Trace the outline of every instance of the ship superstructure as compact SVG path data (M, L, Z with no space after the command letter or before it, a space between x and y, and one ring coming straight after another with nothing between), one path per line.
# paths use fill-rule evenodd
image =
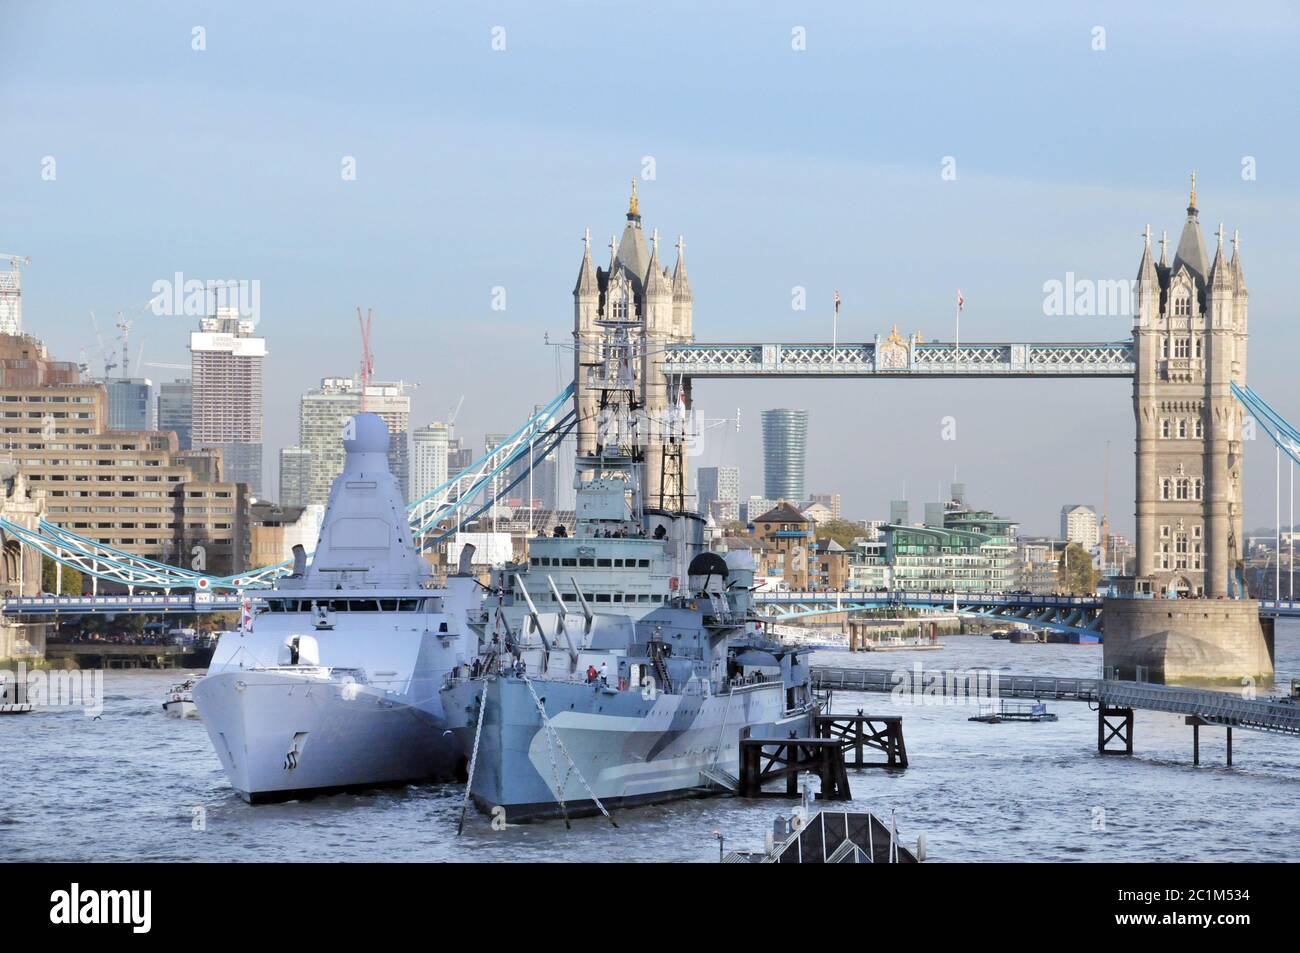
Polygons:
M388 464L388 428L377 415L364 413L350 419L342 439L347 453L344 469L333 486L311 564L298 546L293 573L259 598L251 624L221 637L207 675L196 684L193 695L219 758L237 793L251 802L281 800L303 794L452 776L460 759L459 747L445 726L439 688L453 667L472 661L478 642L468 623L481 617L482 586L467 572L451 576L443 589L431 588L429 566L412 545L404 500Z

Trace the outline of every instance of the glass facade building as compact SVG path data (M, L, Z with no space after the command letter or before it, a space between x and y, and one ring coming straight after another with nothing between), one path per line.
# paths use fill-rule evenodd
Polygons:
M764 496L769 499L801 502L805 501L805 482L807 427L808 414L804 410L774 409L762 412L764 460Z

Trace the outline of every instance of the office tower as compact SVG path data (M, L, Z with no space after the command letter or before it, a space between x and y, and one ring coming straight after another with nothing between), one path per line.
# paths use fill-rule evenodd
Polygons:
M156 424L158 430L176 432L179 450L190 450L192 446L192 388L190 380L183 379L159 384L157 395Z
M311 468L311 453L298 446L290 446L282 449L279 456L279 506L284 507L302 507L308 504Z
M895 525L907 525L909 520L909 504L907 500L894 500L890 502L890 514L889 523Z
M410 501L419 500L447 481L449 477L448 457L449 449L449 437L447 424L439 422L434 422L412 431L413 460Z
M740 517L740 481L739 468L733 466L701 467L697 472L697 485L699 512L702 516L712 515L716 523L721 524L737 521Z
M103 381L108 396L108 429L120 431L155 431L151 381L143 378L108 378Z
M762 412L764 459L764 495L768 498L803 502L806 458L807 412L802 410L775 409Z
M307 504L327 504L333 481L342 470L345 457L342 440L344 427L349 419L361 411L362 400L359 384L351 378L324 378L319 389L308 392L300 400L299 448L310 456L310 473L307 483ZM407 493L409 462L407 431L409 424L410 398L406 395L402 384L377 382L367 385L365 401L367 412L375 413L384 420L390 432L389 463L403 493Z
M263 385L264 365L267 354L265 339L253 335L254 323L233 308L218 308L215 315L202 318L199 330L190 334L192 396L192 445L196 448L216 448L222 450L226 480L247 484L255 497L261 494L263 423Z
M1100 538L1096 511L1090 505L1074 504L1062 507L1060 518L1060 537L1070 542L1077 543L1087 550L1091 550L1097 546Z

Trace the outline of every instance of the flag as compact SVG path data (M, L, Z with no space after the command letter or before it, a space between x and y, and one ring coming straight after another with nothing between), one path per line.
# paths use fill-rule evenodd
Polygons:
M834 293L834 307L835 313L837 316L840 310L841 301L841 297L837 289Z
M959 313L962 309L964 304L964 298L959 288L957 291L957 306Z
M251 609L251 600L243 597L240 604L240 629L241 633L248 634L252 632L253 628L253 615Z

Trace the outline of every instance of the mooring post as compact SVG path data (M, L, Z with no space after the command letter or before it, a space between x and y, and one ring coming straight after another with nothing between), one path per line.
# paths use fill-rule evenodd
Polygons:
M1193 761L1194 765L1199 765L1199 720L1193 723Z
M1232 766L1232 727L1228 726L1226 729L1226 761L1228 766Z

